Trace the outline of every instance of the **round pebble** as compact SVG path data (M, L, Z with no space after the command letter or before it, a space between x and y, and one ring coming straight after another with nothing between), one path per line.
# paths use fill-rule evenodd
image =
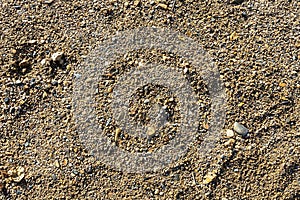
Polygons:
M249 131L245 126L237 122L235 122L233 126L234 131L238 133L238 134L243 136L243 137L247 136L247 135Z
M226 132L226 136L229 138L234 137L234 132L232 130L228 129Z
M7 103L9 103L10 100L7 96L5 99L4 97L4 102Z

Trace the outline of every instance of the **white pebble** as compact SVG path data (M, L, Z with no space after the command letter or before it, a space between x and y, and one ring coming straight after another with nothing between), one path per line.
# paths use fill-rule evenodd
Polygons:
M230 138L234 137L234 132L232 130L228 129L226 132L227 137Z
M60 62L58 63L63 64L63 52L58 52L54 53L51 57L51 59L55 62Z

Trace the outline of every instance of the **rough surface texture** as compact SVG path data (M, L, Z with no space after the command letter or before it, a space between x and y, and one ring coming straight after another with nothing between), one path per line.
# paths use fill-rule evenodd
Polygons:
M299 199L300 120L300 1L277 1L218 1L214 0L200 1L185 0L167 1L119 1L115 0L103 1L34 0L36 1L0 0L0 7L0 199L224 199ZM127 174L110 169L90 154L79 140L72 114L72 82L76 73L75 69L98 43L118 31L126 30L142 26L167 27L187 35L199 43L211 56L218 67L225 86L228 99L225 127L213 155L205 160L197 159L192 148L187 156L157 174ZM227 128L233 130L234 121L242 124L250 131L245 138L230 134L230 139L226 133ZM133 60L151 56L153 52L141 52L127 55ZM106 133L114 140L115 128ZM208 127L204 120L199 129L205 131ZM166 53L157 51L154 55L158 58ZM154 137L155 142L166 142Z

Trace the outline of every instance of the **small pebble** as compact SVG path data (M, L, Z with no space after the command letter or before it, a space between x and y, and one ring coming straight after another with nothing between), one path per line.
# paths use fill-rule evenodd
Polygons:
M249 130L243 125L237 122L235 122L233 126L234 131L243 136L243 137L247 136Z
M81 77L81 74L75 73L74 72L74 76L77 80L78 79Z
M183 72L185 73L183 74L187 74L188 72L188 68L185 68Z
M22 60L19 64L20 67L28 67L30 64L28 60Z
M52 82L51 82L53 86L57 86L58 85L58 81L56 80L52 80Z
M179 181L180 179L180 178L179 174L175 174L173 178L175 181Z
M232 146L235 142L235 140L234 139L230 139L223 144L226 146Z
M10 99L7 97L3 99L5 100L4 101L6 104L9 103Z
M134 4L133 2L134 6L138 6L140 3L140 1L139 0L135 0L137 1L134 1Z
M22 84L21 80L17 80L16 83L17 85L21 85Z
M159 3L158 6L159 7L163 9L168 9L168 5L161 3Z
M55 182L57 180L57 176L54 174L52 174L52 178Z
M110 124L111 120L111 118L109 118L106 123L106 127Z
M17 5L13 6L13 7L18 10L22 8L20 7L22 6Z
M115 132L115 141L117 141L118 137L121 132L121 129L119 128L117 128Z
M108 93L111 93L113 90L112 86L111 88L110 86L107 90Z
M72 172L73 174L78 175L79 173L77 170L73 169Z
M51 57L51 58L54 62L58 62L59 64L63 64L64 60L63 59L63 54L64 56L63 52L58 52L54 53Z
M230 138L234 137L234 132L232 130L228 129L226 132L227 137Z
M148 136L153 136L155 134L156 130L155 128L150 126L149 128L148 126L147 133Z
M16 190L16 194L19 195L23 194L22 193L22 191L18 190Z
M89 166L85 169L86 173L91 174L93 171L93 169L91 165Z
M55 167L59 168L60 166L59 161L57 160L55 160L54 165Z
M248 17L248 16L246 12L244 10L242 13L242 18L243 16L246 20Z
M44 66L47 64L47 59L42 59L41 61L41 65Z
M31 44L36 44L37 42L37 40L29 40L28 43Z
M35 84L35 80L36 82L35 78L32 78L30 81L30 86L34 86Z

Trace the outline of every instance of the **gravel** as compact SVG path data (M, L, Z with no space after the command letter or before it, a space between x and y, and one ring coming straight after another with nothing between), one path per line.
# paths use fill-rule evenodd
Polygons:
M247 1L235 0L218 1L214 0L200 1L150 1L146 0L136 1L107 0L103 1L65 1L61 0L15 1L2 0L0 6L0 99L0 199L263 199L297 199L299 195L300 91L300 36L299 1ZM142 50L129 53L110 65L111 74L104 83L100 81L97 95L99 124L105 128L105 133L112 143L126 151L145 150L154 151L167 143L175 136L172 131L155 134L149 139L134 138L122 131L116 133L117 123L110 114L109 103L115 85L124 71L137 67L141 60L155 62L174 68L190 79L191 84L198 96L201 109L197 140L184 157L157 173L129 174L112 169L96 158L93 153L81 141L76 130L76 121L74 121L72 101L73 81L82 76L76 69L100 43L108 37L122 31L142 26L170 28L186 35L199 43L212 59L219 70L227 94L226 122L222 131L222 136L209 154L201 157L195 147L201 144L208 129L215 127L210 122L210 100L205 83L189 63L184 62L176 56L160 50ZM151 108L154 98L143 89L133 97L134 107L140 108L132 111L134 119L144 120L144 113ZM163 101L170 110L176 108L176 98L165 89L153 87L149 90L160 94ZM233 128L239 134L244 135L251 130L251 137L235 137L225 132ZM173 122L180 121L175 112ZM244 124L231 127L236 121ZM169 102L171 97L175 102Z

